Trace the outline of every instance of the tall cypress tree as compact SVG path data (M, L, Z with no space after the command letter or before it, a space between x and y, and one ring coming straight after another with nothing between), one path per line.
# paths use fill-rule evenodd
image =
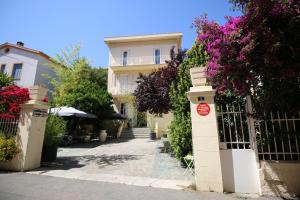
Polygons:
M192 86L189 69L193 67L205 66L207 59L207 55L200 44L196 43L192 47L187 53L187 56L183 63L179 67L178 73L178 77L172 84L170 90L170 99L172 104L174 117L171 123L170 128L170 132L169 136L171 145L174 153L177 158L182 160L183 157L192 152L192 136L191 132L192 130L190 108L190 103L187 98L186 93Z

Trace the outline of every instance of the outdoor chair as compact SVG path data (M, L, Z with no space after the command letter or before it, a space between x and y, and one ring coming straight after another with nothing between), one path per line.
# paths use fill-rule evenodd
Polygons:
M189 173L190 171L191 175L194 175L194 159L193 155L188 155L183 158L186 165L187 166L184 172L185 175L188 171Z

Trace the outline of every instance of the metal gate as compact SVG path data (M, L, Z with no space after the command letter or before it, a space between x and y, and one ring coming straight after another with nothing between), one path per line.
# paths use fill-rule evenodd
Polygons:
M251 102L245 100L244 102L238 103L217 105L217 113L219 132L220 146L226 149L254 149L259 160L300 160L300 111L295 115L284 113L278 111L269 113L264 115L263 119L255 119L250 116L249 113L252 109Z

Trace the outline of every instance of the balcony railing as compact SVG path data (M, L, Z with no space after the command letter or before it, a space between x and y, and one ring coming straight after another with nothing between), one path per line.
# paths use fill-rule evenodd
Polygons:
M161 55L159 60L156 59L155 56L145 56L131 57L127 57L127 59L123 59L122 57L112 57L111 56L109 65L112 66L120 66L137 65L143 65L160 64L164 64L166 60L170 60L170 55ZM160 62L157 62L158 61Z

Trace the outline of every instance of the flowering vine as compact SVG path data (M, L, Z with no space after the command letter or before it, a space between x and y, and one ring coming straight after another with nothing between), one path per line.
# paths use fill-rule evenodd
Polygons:
M222 94L228 91L232 92L240 96L250 95L255 96L263 108L284 106L295 110L299 110L300 92L299 88L300 66L300 39L299 35L300 29L300 0L291 0L287 1L283 0L231 0L243 9L243 15L236 17L227 17L227 22L223 25L218 24L217 22L208 20L206 16L196 19L195 24L198 33L197 42L203 45L204 49L209 54L209 59L207 65L207 77L212 84L217 90L218 94Z
M20 105L24 103L29 100L29 90L26 88L22 88L18 86L14 85L9 86L0 88L0 118L9 119L15 119L19 114L21 109Z

